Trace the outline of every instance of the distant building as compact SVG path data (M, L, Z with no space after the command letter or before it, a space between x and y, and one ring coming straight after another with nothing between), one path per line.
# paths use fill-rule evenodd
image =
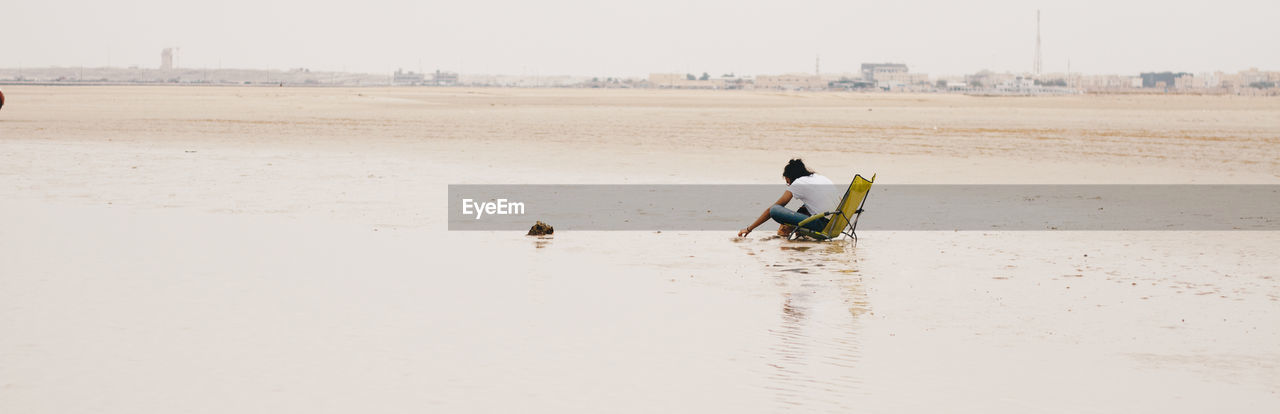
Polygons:
M1257 68L1251 68L1247 70L1243 70L1239 72L1240 80L1242 86L1251 86L1256 84L1268 82L1270 77L1268 72L1259 71Z
M875 86L873 82L863 80L855 76L844 76L832 78L825 75L823 77L827 84L827 88L833 90L855 90L872 88Z
M724 89L729 88L735 85L740 86L741 80L735 77L723 78L714 78L700 79L690 74L668 73L651 73L648 78L651 87L664 88L695 89Z
M401 69L399 69L393 74L392 83L394 85L420 85L424 84L425 78L424 74L410 71L406 72Z
M1073 79L1075 87L1087 91L1110 91L1129 90L1142 88L1143 84L1143 78L1138 76L1100 75L1083 75Z
M160 70L169 70L173 69L173 58L174 53L172 48L163 48L161 54L161 59Z
M1220 87L1221 83L1221 72L1202 72L1202 73L1195 75L1192 81L1192 88L1199 89L1214 89Z
M907 65L899 63L862 63L861 68L861 79L883 90L901 90L907 87L929 84L928 74L910 73Z
M987 70L983 70L973 74L966 75L964 80L967 85L978 88L993 88L1002 85L1012 84L1018 76L1008 73L997 73Z
M436 70L433 76L432 84L439 86L454 86L458 84L459 78L458 74L453 72L443 72L439 70Z
M686 76L678 73L650 73L648 79L649 82L652 86L666 88L675 88L680 86L682 82L686 80Z
M1219 76L1220 86L1226 89L1237 89L1247 85L1242 83L1242 77L1237 73L1233 74L1229 73L1224 73L1218 72Z
M1189 75L1189 73L1179 72L1180 73L1168 72L1147 72L1139 74L1141 75L1143 88L1163 88L1168 86L1175 85L1175 79L1182 76Z
M962 79L956 79L939 79L936 85L938 89L954 92L967 92L975 90Z
M876 86L885 90L890 90L899 89L907 86L929 84L929 79L927 74L919 73L897 72L879 72L873 82Z
M861 65L862 79L868 81L878 81L877 75L881 74L904 73L908 73L909 71L907 65L898 63L864 63Z
M1197 88L1196 83L1196 79L1194 75L1184 73L1174 79L1174 88L1180 90L1184 90Z
M755 88L760 89L808 90L826 89L829 83L818 75L808 74L785 74L783 75L759 75L755 77L754 82Z

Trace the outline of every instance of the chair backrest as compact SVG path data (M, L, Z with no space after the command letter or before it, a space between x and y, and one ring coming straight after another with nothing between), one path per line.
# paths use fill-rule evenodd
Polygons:
M850 223L851 219L856 221L857 211L861 208L874 181L875 176L874 173L872 178L868 180L859 175L855 175L846 193L839 204L838 209L841 213L830 217L828 224L824 229L822 234L829 238L834 238L839 236Z

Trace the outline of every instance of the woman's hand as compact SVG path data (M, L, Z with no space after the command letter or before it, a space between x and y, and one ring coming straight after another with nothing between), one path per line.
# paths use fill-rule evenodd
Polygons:
M770 217L770 208L766 208L754 222L746 228L739 230L738 237L745 237L753 230L767 221ZM792 199L792 195L790 191L785 191L783 194L775 204L781 205L785 205Z

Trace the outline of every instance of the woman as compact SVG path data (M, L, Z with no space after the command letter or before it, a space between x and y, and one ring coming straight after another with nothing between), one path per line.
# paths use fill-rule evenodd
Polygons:
M778 234L785 236L792 232L796 224L814 214L833 211L838 208L839 199L831 180L808 169L801 159L791 159L785 168L782 175L788 185L787 189L777 201L762 213L756 221L738 233L738 237L744 237L756 228L771 218L781 224ZM804 228L818 231L824 229L830 219L823 217L806 224ZM803 204L797 212L784 207L794 198L799 199Z

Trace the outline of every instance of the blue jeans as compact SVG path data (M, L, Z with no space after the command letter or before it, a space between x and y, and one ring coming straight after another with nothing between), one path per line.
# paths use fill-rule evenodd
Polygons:
M780 224L795 225L810 216L805 207L801 207L798 211L793 211L781 205L774 204L769 210L769 214L772 219ZM810 230L821 231L825 228L829 221L827 217L823 217L806 224L805 228Z

